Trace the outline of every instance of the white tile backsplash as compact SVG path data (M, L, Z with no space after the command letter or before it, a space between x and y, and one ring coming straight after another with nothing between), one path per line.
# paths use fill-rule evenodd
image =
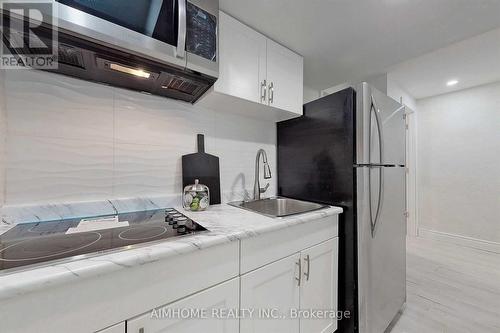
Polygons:
M156 195L162 195L166 193L180 193L182 186L182 181L180 177L181 171L181 161L177 158L172 158L177 154L174 147L150 145L126 144L118 143L115 147L115 164L113 186L113 191L114 197L138 197Z
M133 143L175 147L179 151L190 153L195 149L196 133L204 133L208 138L215 133L215 121L214 112L197 108L190 104L160 97L119 89L115 89L115 135L117 143ZM209 150L211 142L207 138L207 147Z
M108 142L102 142L54 138L9 135L7 139L6 186L6 203L10 205L15 204L96 200L109 198L112 194L113 158L113 144Z
M9 135L20 135L101 141L113 142L113 109L112 88L81 80L71 79L54 74L39 72L31 70L9 70L6 75L5 84L6 106L9 125L8 129Z
M271 169L274 176L271 180L263 180L262 162L258 163L261 167L260 178L262 188L265 184L270 183L270 187L266 194L276 194L276 132L274 123L247 118L242 118L238 116L218 113L215 115L216 121L215 123L217 135L215 139L217 152L219 152L221 173L225 176L221 178L221 187L223 190L223 198L228 201L247 199L253 196L253 187L255 176L255 158L258 149L262 148L266 150Z
M196 133L205 133L205 147L207 152L220 157L221 171L221 189L225 200L240 200L244 195L251 196L253 189L255 154L260 147L266 149L273 174L268 195L276 194L276 128L274 123L225 114L169 99L88 82L58 75L29 70L8 72L5 79L5 95L8 130L7 138L6 179L6 205L23 205L60 202L89 201L134 197L174 196L180 194L182 189L181 155L196 152Z

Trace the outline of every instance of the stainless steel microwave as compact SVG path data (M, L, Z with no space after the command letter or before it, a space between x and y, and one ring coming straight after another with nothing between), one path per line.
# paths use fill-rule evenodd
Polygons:
M217 34L218 20L218 0L134 0L130 1L118 0L55 0L57 20L60 28L78 33L105 43L139 53L148 57L218 78L218 38Z
M51 71L84 79L183 100L193 103L215 82L219 75L218 56L218 0L51 0L52 4L43 15L43 19L47 26L47 36L56 26L58 34L58 58L59 68ZM12 13L3 12L3 16L12 19ZM9 27L3 27L3 34L10 33ZM3 25L10 21L3 19Z

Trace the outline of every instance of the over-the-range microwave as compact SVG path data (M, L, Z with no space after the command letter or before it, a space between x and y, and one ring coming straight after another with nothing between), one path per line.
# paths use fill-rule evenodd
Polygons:
M50 16L52 26L57 25L59 40L58 46L60 68L56 72L91 80L193 102L197 100L218 78L218 0L50 0L52 4L51 13L44 13L44 20Z

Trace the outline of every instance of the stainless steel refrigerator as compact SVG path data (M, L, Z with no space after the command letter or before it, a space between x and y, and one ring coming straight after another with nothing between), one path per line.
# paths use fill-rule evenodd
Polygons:
M363 83L324 97L304 105L304 116L278 123L278 193L282 196L344 207L339 226L339 263L338 310L351 312L350 318L344 318L338 322L339 332L382 333L388 328L403 307L406 299L406 279L405 156L405 107L367 84Z

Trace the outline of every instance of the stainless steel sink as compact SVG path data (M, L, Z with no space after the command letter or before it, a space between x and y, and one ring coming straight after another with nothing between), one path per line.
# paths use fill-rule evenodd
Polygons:
M319 204L281 197L273 197L275 198L261 199L262 200L233 202L229 203L229 205L251 211L271 217L281 217L304 213L328 207L328 206Z

